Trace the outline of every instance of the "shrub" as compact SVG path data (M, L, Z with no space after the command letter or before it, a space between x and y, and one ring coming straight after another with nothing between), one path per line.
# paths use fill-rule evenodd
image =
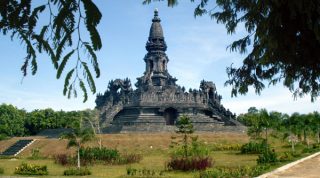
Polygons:
M4 174L4 169L0 167L0 174Z
M70 168L64 171L64 173L65 176L80 176L91 175L91 171L87 168L79 168L81 169L74 168Z
M229 168L223 167L217 168L211 169L213 170L204 171L200 172L200 178L213 178L228 177L233 178L252 177L256 177L260 175L266 170L270 168L269 166L259 166L251 167L245 166L247 167Z
M4 134L0 134L0 141L3 140L9 139L8 138L8 136Z
M202 142L198 141L198 137L191 137L192 139L191 144L188 145L186 149L184 145L179 145L173 146L171 151L170 153L171 157L207 157L209 154L209 150L206 145ZM185 151L187 151L187 154L185 154Z
M133 154L124 154L119 157L118 158L114 163L117 164L126 164L137 163L141 161L142 159L142 155L138 154L131 153Z
M263 152L263 151L266 147L267 146L265 141L260 142L262 143L256 142L250 141L250 142L245 144L241 146L241 150L240 148L242 154L259 154Z
M73 159L65 154L57 154L59 155L55 155L54 158L56 164L59 164L64 166L66 165L70 165L74 163L75 162L70 160Z
M320 149L320 143L314 143L312 146L313 149Z
M90 147L86 148L81 148L80 151L80 156L83 162L94 163L98 161L103 161L107 163L113 162L119 158L120 156L119 152L115 149L111 149L95 147L91 148Z
M310 148L307 147L303 149L302 152L303 153L312 153L318 150L315 149L310 147Z
M145 169L146 168L141 169L137 169L129 167L129 168L126 169L127 173L128 176L139 177L160 177L165 176L164 171L160 171Z
M34 148L36 149L32 149L31 152L31 157L30 155L29 159L35 160L43 158L42 157L40 154L40 149L38 148Z
M15 172L14 172L15 174L24 175L48 175L48 172L46 164L45 166L33 165L35 164L22 163L21 165L15 168Z
M266 149L261 153L263 154L260 154L257 160L258 165L259 164L274 163L278 162L277 156L274 150Z
M229 151L233 150L236 151L241 150L242 145L238 144L213 144L211 150L214 151Z
M281 153L283 154L279 156L279 160L280 162L291 161L295 158L294 157L292 153L293 152L283 152L285 153Z
M167 168L170 170L180 170L184 171L199 170L204 170L207 168L212 166L212 159L209 157L187 157L189 158L181 157L177 157L175 158L171 158L171 159L167 164Z

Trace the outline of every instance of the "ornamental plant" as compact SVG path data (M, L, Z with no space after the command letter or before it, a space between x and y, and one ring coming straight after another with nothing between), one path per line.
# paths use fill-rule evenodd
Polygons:
M15 168L15 172L14 172L15 174L24 175L48 175L47 165L46 167L46 165L42 166L33 164L23 163L22 164Z

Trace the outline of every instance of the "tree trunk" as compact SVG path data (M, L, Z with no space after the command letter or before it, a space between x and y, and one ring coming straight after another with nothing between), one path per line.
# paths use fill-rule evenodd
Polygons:
M187 144L188 144L187 141L187 134L185 134L184 137L184 144L185 158L187 158L188 157L187 150L188 149Z
M77 157L77 166L79 170L80 168L80 147L78 147L78 148L77 152L78 150Z
M292 139L291 144L292 152L296 152L295 151L294 141Z
M317 140L318 145L320 142L320 129L318 127Z
M268 145L268 129L266 127L266 148Z
M304 139L304 143L308 142L307 141L306 130L304 128L303 133Z

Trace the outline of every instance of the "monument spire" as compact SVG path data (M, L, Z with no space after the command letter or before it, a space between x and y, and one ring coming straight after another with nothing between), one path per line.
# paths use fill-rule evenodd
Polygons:
M149 36L146 46L147 51L156 51L154 50L166 51L167 47L167 46L164 40L163 30L161 24L160 25L161 20L158 16L158 11L156 8L154 11L154 17L152 20L152 24L150 29Z
M159 10L155 9L154 14L151 25L148 39L146 45L147 54L145 55L144 60L146 64L146 68L143 76L138 79L137 87L160 86L175 86L176 79L172 77L169 73L167 69L167 64L169 60L165 52L167 48L164 38L163 31L162 27L160 23L161 21L158 15L158 11Z

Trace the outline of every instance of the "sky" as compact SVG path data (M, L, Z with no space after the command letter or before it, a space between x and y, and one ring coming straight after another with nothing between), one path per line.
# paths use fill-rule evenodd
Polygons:
M228 78L225 68L231 65L239 66L245 56L227 50L227 46L232 42L244 36L245 32L243 27L237 28L236 34L228 35L223 24L218 24L207 16L194 18L193 13L196 4L188 1L180 1L179 5L173 8L167 7L165 2L155 2L148 5L142 5L142 1L108 0L104 1L95 1L103 16L98 28L102 39L103 47L97 54L102 76L96 80L97 92L103 93L107 88L108 81L112 79L129 77L132 83L136 83L136 78L142 76L145 68L143 58L146 53L145 46L148 36L154 9L158 8L166 42L168 47L167 54L169 58L168 69L170 74L178 79L178 84L187 88L198 88L201 80L213 81L216 85L218 93L222 96L222 104L236 114L245 113L249 107L265 108L269 111L277 111L290 114L294 112L307 113L319 110L319 99L312 103L309 96L294 100L291 93L281 83L275 86L267 87L260 95L256 95L251 87L249 94L231 97L231 86L224 87L224 83ZM78 110L95 107L95 94L89 94L88 102L84 103L81 95L76 98L67 99L62 93L65 73L58 81L56 77L56 73L48 56L42 54L38 58L38 73L34 76L30 75L23 77L20 69L26 54L24 46L16 39L12 40L7 36L0 35L0 63L0 103L11 104L29 111L36 109L52 108L56 110ZM73 68L72 64L65 68Z

